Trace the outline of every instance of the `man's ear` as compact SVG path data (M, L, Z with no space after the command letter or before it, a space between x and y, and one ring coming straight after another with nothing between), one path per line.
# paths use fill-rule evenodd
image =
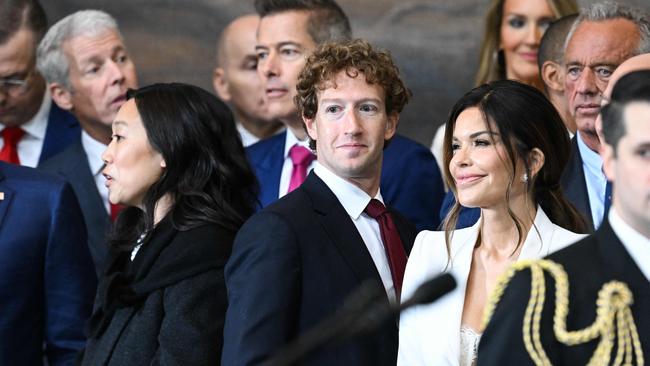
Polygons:
M57 105L59 107L67 111L71 111L73 108L72 97L70 92L64 87L60 84L55 82L48 84L49 91L53 100Z
M544 83L548 88L553 90L559 93L563 93L564 89L563 74L562 75L561 65L555 62L551 61L545 61L542 66L541 75Z
M531 173L535 177L541 169L545 163L545 156L543 152L538 148L533 148L529 154L528 158L528 162Z
M384 139L386 141L390 139L395 135L398 123L399 123L399 113L395 111L394 111L388 115Z
M307 118L307 117L303 115L302 117L305 124L307 133L312 140L316 141L317 139L317 124L315 120L315 118Z
M222 101L227 102L231 101L231 95L229 92L229 87L227 79L225 75L225 70L220 67L214 68L212 80L214 89L217 95Z
M616 174L615 176L616 161L614 147L604 142L601 142L600 153L601 157L603 161L603 171L610 182L615 182Z

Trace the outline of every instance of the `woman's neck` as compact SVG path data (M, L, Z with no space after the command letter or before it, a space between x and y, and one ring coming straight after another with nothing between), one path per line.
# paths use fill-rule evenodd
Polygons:
M164 218L171 208L173 202L169 194L166 194L157 201L154 208L154 226L156 225Z
M513 257L515 260L522 246L517 247L520 241L524 240L534 221L537 208L528 198L527 200L523 194L521 198L511 200L510 206L513 213L520 221L523 236L519 238L516 224L508 213L508 206L505 204L490 208L484 208L481 210L482 218L482 222L480 230L480 250L490 256L494 256L495 259L505 259Z

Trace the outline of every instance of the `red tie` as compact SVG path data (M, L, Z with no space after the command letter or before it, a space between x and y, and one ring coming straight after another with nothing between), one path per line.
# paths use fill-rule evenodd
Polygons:
M11 163L15 164L20 165L20 160L18 155L17 146L18 143L24 134L25 132L19 127L5 127L0 134L3 138L4 145L0 151L0 160Z
M381 236L387 256L396 293L398 300L400 297L402 284L407 258L404 247L391 215L382 203L376 199L372 199L364 211L364 212L376 220L379 224Z
M116 204L110 203L110 212L111 220L113 223L116 219L121 210L125 207L124 206L120 204Z
M290 148L289 155L292 161L293 168L290 180L288 192L291 192L297 188L303 183L305 179L307 174L307 170L309 166L315 158L314 154L311 153L311 151L304 147L299 145L295 145Z

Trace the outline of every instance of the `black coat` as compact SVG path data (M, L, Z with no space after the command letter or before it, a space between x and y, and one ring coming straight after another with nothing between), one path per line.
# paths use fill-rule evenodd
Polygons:
M112 253L107 270L101 280L94 313L89 324L89 337L82 361L82 365L146 365L150 364L171 365L214 365L219 364L223 339L223 323L227 302L223 271L224 266L230 254L235 232L211 224L181 232L174 229L167 220L163 220L140 249L133 262L130 261L130 253Z
M334 194L322 180L312 172L300 187L255 215L243 226L236 238L232 257L226 269L229 304L224 333L223 365L260 365L276 351L334 313L348 296L366 281L373 280L381 284L381 278L363 241L353 222ZM389 323L374 334L317 352L309 357L302 365L353 365L394 366L397 358L398 329L395 323ZM394 220L407 253L409 253L415 237L415 228L399 215L392 211Z
M567 329L571 331L585 328L593 323L596 317L596 299L603 284L612 280L625 282L633 293L634 303L631 307L636 326L639 333L644 355L650 355L650 284L613 231L606 219L596 233L547 257L563 266L568 275L569 285L569 309L567 323ZM521 271L513 277L481 339L478 355L478 365L534 365L523 344L522 329L524 313L531 291L531 280L530 271ZM553 365L586 365L593 354L599 338L585 344L571 347L558 343L553 334L553 316L555 309L554 282L550 276L546 276L546 296L540 330L543 347ZM616 354L612 354L610 364L614 359Z

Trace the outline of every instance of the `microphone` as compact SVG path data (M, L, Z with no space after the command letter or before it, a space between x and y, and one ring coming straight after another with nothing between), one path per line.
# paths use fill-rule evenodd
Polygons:
M456 282L452 274L446 273L428 280L418 287L411 298L399 304L390 304L385 298L385 289L376 281L365 281L360 288L349 296L344 302L342 307L332 316L321 322L304 333L294 341L279 350L267 364L269 366L289 366L297 364L307 355L316 350L326 346L330 346L373 331L390 321L396 321L400 312L412 306L431 303L456 288Z

